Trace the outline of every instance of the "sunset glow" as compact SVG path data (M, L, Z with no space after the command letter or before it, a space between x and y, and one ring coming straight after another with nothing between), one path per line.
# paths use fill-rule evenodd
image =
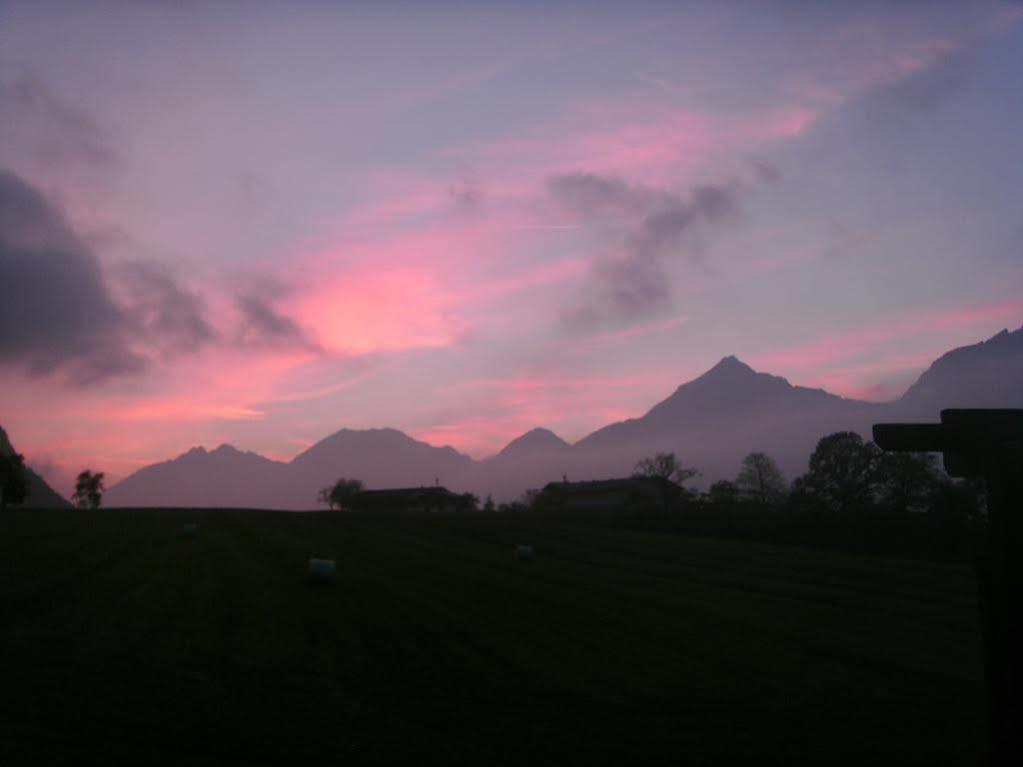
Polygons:
M75 287L25 309L13 280L0 285L11 340L0 346L0 422L24 454L62 492L81 466L98 466L114 481L146 463L222 442L283 459L338 429L388 426L483 458L538 425L573 441L612 421L637 415L730 353L759 369L848 397L893 400L939 353L1023 325L1023 156L1023 14L1011 4L970 2L935 13L917 4L797 10L787 3L739 11L716 4L554 5L549 13L461 4L416 11L365 4L264 5L239 27L233 5L15 3L0 5L0 166L13 207L0 209L1 243L67 253Z

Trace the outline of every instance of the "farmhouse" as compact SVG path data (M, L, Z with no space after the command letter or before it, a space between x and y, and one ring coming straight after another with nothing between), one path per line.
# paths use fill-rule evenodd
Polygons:
M472 510L475 500L470 496L456 494L443 487L437 486L372 490L364 490L353 496L350 506L353 511L400 513L405 512L451 512Z
M630 511L666 510L678 505L682 501L683 491L677 484L660 477L631 477L627 478L574 482L552 482L544 487L537 501L538 506L547 509L569 511L609 510Z

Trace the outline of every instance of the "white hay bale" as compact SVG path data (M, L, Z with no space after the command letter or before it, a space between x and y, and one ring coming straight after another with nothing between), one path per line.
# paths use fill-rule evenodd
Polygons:
M535 555L533 547L528 545L520 545L515 546L515 555L518 560L525 561L533 560Z
M192 538L196 537L199 527L197 523L187 523L183 525L183 533L186 538Z
M331 583L334 581L336 570L335 560L311 558L308 561L308 570L307 577L310 582L319 583Z

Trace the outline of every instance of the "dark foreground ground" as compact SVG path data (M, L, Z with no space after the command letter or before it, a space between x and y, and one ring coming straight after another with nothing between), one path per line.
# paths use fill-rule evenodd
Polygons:
M117 761L193 764L413 762L474 765L597 764L974 764L983 736L979 634L972 572L967 567L826 553L797 548L633 532L530 517L369 518L338 514L111 510L98 512L8 512L0 517L0 764ZM303 580L308 556L337 558L339 578L333 587L311 587ZM530 542L538 554L534 562L515 561L511 546ZM196 540L180 533L186 520L202 524Z

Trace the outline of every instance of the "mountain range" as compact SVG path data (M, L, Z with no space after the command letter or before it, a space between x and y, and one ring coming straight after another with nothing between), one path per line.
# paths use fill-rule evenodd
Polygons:
M838 397L823 390L792 385L784 378L756 371L735 357L726 357L706 373L682 385L640 417L610 424L571 444L547 429L536 428L518 437L489 459L475 460L449 447L435 447L394 429L340 430L285 463L223 445L210 452L199 446L171 460L144 467L108 489L104 503L114 506L200 506L299 509L315 508L316 491L342 476L359 478L370 488L439 484L505 501L553 480L601 478L628 475L639 459L661 451L674 451L685 465L700 469L702 485L719 478L734 477L744 455L758 449L773 456L789 480L805 471L808 458L820 437L838 430L857 431L869 439L871 424L881 421L936 420L942 407L1023 407L1023 330L1004 331L981 343L955 349L938 358L898 400L882 404Z

